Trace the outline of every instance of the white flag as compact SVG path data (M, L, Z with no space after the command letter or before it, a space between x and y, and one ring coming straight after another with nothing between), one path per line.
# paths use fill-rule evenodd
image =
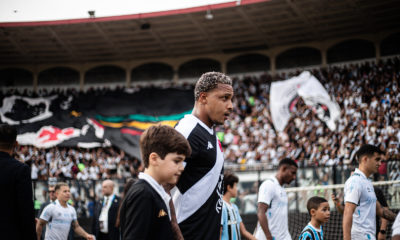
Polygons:
M272 121L277 131L283 131L287 123L290 118L291 112L299 97L303 99L306 105L312 106L318 117L323 121L324 121L331 131L336 131L336 122L340 116L340 106L332 99L331 99L328 93L319 81L307 71L306 71L297 76L284 81L273 82L271 85L270 98L270 105Z

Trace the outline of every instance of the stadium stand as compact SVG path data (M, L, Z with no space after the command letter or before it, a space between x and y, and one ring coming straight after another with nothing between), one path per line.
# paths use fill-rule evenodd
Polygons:
M324 68L313 68L312 72L335 98L342 110L337 132L332 132L316 116L315 112L301 101L297 102L296 110L285 131L279 134L275 133L268 109L270 83L275 80L285 79L300 73L296 71L282 73L275 78L267 74L235 78L234 85L236 94L234 102L235 110L230 119L224 126L218 128L224 149L227 169L244 172L251 170L264 173L263 177L259 176L248 181L242 181L240 186L241 192L238 203L243 214L254 214L255 208L254 202L259 181L265 179L266 174L272 174L280 158L289 157L296 159L300 167L298 181L292 186L323 186L343 183L354 167L353 154L362 143L376 144L385 149L387 162L380 170L382 180L399 180L398 149L400 133L398 126L400 119L400 107L397 103L400 97L399 89L400 63L399 58L395 57L376 63L368 61L362 63ZM41 190L45 188L45 181L67 180L71 182L74 197L81 217L90 216L89 204L99 193L99 179L112 178L122 187L125 178L136 175L141 168L140 162L137 158L127 155L124 151L114 147L87 149L72 147L67 148L59 147L44 149L31 146L21 146L17 152L16 157L32 166L32 178L38 181L36 185L38 199L42 199ZM17 91L4 92L3 97L14 95L49 97L55 94L78 97L81 95L103 97L109 94L120 94L126 92L125 88L110 89L106 87L82 92L71 89L65 90L43 90L35 94L25 90L21 93ZM388 199L395 198L394 202L398 201L398 190L394 185L387 185ZM295 228L296 221L307 221L307 214L293 212L293 219L297 219L291 226ZM334 215L336 229L341 218ZM137 87L135 91L140 92L148 87ZM191 94L193 86L184 85ZM173 82L167 87L178 87ZM293 230L294 235L299 230ZM295 205L290 209L296 209Z
M386 150L386 161L380 169L381 180L400 180L399 152L400 138L400 57L399 6L388 1L368 1L358 3L354 1L336 1L328 5L306 1L239 1L230 5L212 6L185 11L181 14L142 15L138 21L135 16L106 19L84 19L68 22L27 23L0 23L0 100L15 96L25 97L11 114L45 113L47 104L54 113L52 120L69 120L60 129L73 126L86 136L78 141L67 141L44 148L31 145L18 146L15 157L31 166L37 205L44 200L47 185L61 179L70 182L74 205L80 217L91 217L93 204L101 195L101 179L111 178L116 182L119 193L127 177L135 177L142 168L135 144L141 129L128 127L122 132L112 124L138 121L138 116L129 117L131 113L158 117L187 112L192 104L193 81L206 71L222 71L233 77L235 91L234 112L227 123L217 129L224 149L226 169L235 170L240 177L238 205L250 230L254 228L255 200L260 182L272 174L280 159L290 157L296 160L300 167L297 180L290 187L317 187L317 189L296 189L291 193L290 226L291 235L295 238L308 219L301 206L303 190L311 194L326 194L333 188L340 192L341 187L331 184L342 184L354 167L353 155L362 143L375 144ZM269 91L271 82L297 76L303 70L309 70L323 85L340 106L341 114L337 132L330 131L311 108L300 99L295 106L293 116L282 133L275 133L269 110ZM326 231L330 239L341 239L341 217L335 213ZM400 193L398 184L387 183L385 188L390 207L396 209ZM28 99L46 99L39 108L26 110ZM162 112L135 111L149 106L138 99L153 99L152 106ZM159 96L176 100L172 105L179 105L174 113ZM203 11L213 7L214 21L205 20ZM128 105L133 108L117 115L111 111ZM100 138L96 133L97 127L103 124L105 131ZM144 19L150 23L146 29L141 28ZM20 133L26 132L28 124L25 124ZM124 103L113 101L109 99L123 99Z
M398 159L399 153L397 149L400 141L400 133L398 129L400 118L400 107L397 103L400 97L398 85L399 77L399 57L376 63L366 62L360 65L350 65L343 67L319 68L312 71L336 100L342 109L338 132L332 132L317 118L315 112L301 101L297 102L295 114L283 133L277 135L274 130L268 109L269 101L269 87L273 77L266 75L262 75L258 77L246 77L235 82L236 97L234 101L235 111L231 119L223 127L219 128L222 143L225 148L226 165L239 164L251 169L271 169L276 166L279 160L284 157L290 157L297 160L301 167L326 166L349 164L355 151L361 144L366 143L378 145L387 150L387 160ZM56 94L66 97L73 96L78 97L82 95L93 96L105 96L109 94L119 94L125 90L121 89L112 90L104 88L83 93L72 89L61 92L57 90L49 91L39 91L38 96L47 97ZM25 90L21 93L11 91L4 93L3 97L15 94L25 96L37 96ZM293 72L288 74L281 74L279 78L284 79L299 73ZM37 150L21 148L21 152L33 154ZM79 150L80 161L83 153ZM51 160L46 158L47 163Z

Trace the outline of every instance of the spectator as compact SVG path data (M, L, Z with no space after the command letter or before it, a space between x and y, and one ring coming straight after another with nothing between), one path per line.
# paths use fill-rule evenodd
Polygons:
M331 66L327 68L314 68L311 73L324 85L331 97L335 99L341 108L341 115L337 125L337 131L331 132L317 116L314 109L306 105L303 100L299 98L294 108L293 115L285 130L280 133L275 132L269 111L269 88L272 81L285 79L300 72L289 72L272 77L268 75L254 76L246 76L240 79L235 79L233 86L236 97L232 100L234 112L224 124L215 129L224 134L223 146L226 166L232 167L263 168L271 169L279 164L279 160L288 157L297 160L300 168L306 167L338 165L343 167L346 173L351 172L346 169L352 161L355 154L361 145L370 143L386 149L387 169L386 176L384 163L379 171L388 179L393 166L392 162L400 157L398 150L400 139L400 58L397 57L376 63L367 62L342 66ZM126 175L137 176L140 167L138 159L126 157L122 151L111 148L89 150L76 148L62 148L38 149L31 146L25 146L18 149L17 156L21 161L33 166L35 172L35 161L45 159L49 177L68 177L68 172L72 171L64 160L74 158L77 164L87 162L89 179L103 179L109 177L122 178ZM46 96L53 94L80 96L79 94L92 94L97 96L120 90L113 90L106 88L93 88L84 93L69 90L65 91L57 90L41 91L39 95ZM33 95L30 91L21 92L14 89L4 95L17 94ZM70 175L72 179L78 178L79 173ZM42 178L41 169L38 174L38 178ZM311 184L316 183L316 178Z
M116 221L120 204L120 197L114 194L114 182L110 180L105 180L102 184L103 199L96 204L94 212L93 229L94 234L98 240L119 240L120 238L119 228L116 225Z
M35 228L35 220L33 204L32 185L29 166L20 162L11 157L16 144L17 131L16 128L8 125L2 124L0 127L0 184L2 191L2 197L0 199L0 205L3 206L2 213L2 217L0 221L0 231L2 238L19 240L36 239Z

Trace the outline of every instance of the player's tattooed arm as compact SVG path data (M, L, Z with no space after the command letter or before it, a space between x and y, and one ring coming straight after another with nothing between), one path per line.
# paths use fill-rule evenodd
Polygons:
M89 234L79 225L78 221L74 220L72 223L72 227L77 234L89 240L93 240L94 238L94 236L90 234Z
M396 217L396 214L391 211L387 208L382 207L380 203L378 201L376 204L376 209L377 215L385 219L390 221L394 221Z
M42 219L38 219L36 225L36 229L37 239L41 239L41 236L44 225L45 227L46 224L48 222Z
M395 214L391 211L389 209L383 208L382 213L383 215L381 216L387 220L392 221L394 221L396 217L396 214Z

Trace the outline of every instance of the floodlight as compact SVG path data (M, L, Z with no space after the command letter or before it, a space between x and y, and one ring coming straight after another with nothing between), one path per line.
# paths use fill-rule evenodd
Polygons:
M213 18L213 14L212 14L210 9L208 9L206 14L205 17L207 20L212 20Z
M88 13L90 18L95 18L95 11L93 10L89 10Z

